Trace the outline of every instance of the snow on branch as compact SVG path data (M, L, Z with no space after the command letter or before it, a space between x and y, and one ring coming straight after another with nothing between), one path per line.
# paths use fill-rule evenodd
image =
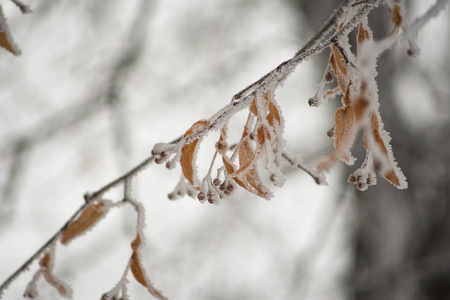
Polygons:
M211 203L216 203L234 190L237 185L252 193L268 200L272 197L272 193L268 187L264 185L258 170L258 162L264 161L266 170L269 174L269 179L277 186L282 186L285 180L281 170L281 163L286 142L283 140L284 122L281 109L275 98L275 92L280 83L303 61L313 55L320 53L326 48L331 47L335 57L341 60L339 67L342 74L337 75L341 91L350 88L350 76L357 71L355 67L347 73L349 59L346 53L349 48L348 41L344 50L341 45L349 33L365 19L368 13L379 4L381 0L367 0L352 4L345 0L340 7L321 30L311 39L310 46L296 53L294 57L284 62L255 82L233 96L231 102L208 119L201 120L193 124L178 143L160 143L155 145L152 151L156 163L166 162L166 166L171 170L179 161L184 177L198 193L197 198L202 202L207 199ZM196 165L197 151L198 147L205 135L214 130L220 131L220 137L216 145L214 158L209 171L201 181L197 176ZM241 138L234 151L229 148L227 138L227 129L231 118L236 112L249 108L249 114ZM215 161L219 156L223 159L218 170L219 176L213 179L210 174ZM328 168L318 168L314 173L317 179L325 176L320 174ZM326 33L337 27L336 32L327 37ZM347 149L351 146L347 138L342 142L348 144ZM182 186L186 183L181 183L177 186Z
M238 186L265 199L270 199L273 194L262 178L259 168L263 166L269 180L276 186L282 186L285 180L282 170L282 161L305 171L319 184L326 185L325 172L339 160L351 166L356 161L351 152L357 132L362 131L364 135L362 142L366 150L366 157L361 166L348 179L361 191L377 183L376 174L380 173L385 179L401 190L407 187L406 179L396 162L390 144L391 137L384 127L379 108L376 65L380 53L405 37L413 47L415 42L409 38L430 19L443 9L449 0L439 0L424 14L408 26L401 6L398 1L380 0L344 1L329 19L295 56L283 62L264 76L234 95L229 103L210 118L197 121L179 138L169 143L160 143L155 145L150 156L128 172L92 193L84 194L85 202L51 238L0 286L0 298L7 287L35 261L39 259L39 268L26 288L25 297L37 297L37 281L42 277L64 297L71 297L71 288L54 274L55 250L57 243L66 245L90 230L113 208L128 204L133 206L137 214L135 237L131 244L132 252L125 270L116 286L104 295L103 299L127 298L127 275L130 270L136 280L145 287L151 295L158 299L167 299L152 284L142 263L140 252L144 244L144 206L133 198L132 181L135 176L154 161L159 164L166 162L166 167L173 169L178 162L182 170L182 178L169 198L174 199L183 195L196 196L202 202L218 203L220 199L228 197ZM284 120L281 107L275 97L277 87L304 60L329 48L330 52L327 69L315 95L307 101L312 106L318 107L326 103L334 96L341 95L341 105L336 111L334 117L335 124L328 134L334 140L334 151L322 158L316 166L309 166L296 156L287 153L283 136ZM374 41L367 17L368 13L380 4L386 5L391 13L395 29L381 41ZM206 135L212 131L219 131L219 138L214 147L214 156L206 175L199 178L196 166L199 146ZM248 108L248 117L239 140L230 143L228 136L231 116ZM17 55L19 50L13 44L0 5L0 46ZM124 193L123 198L116 202L104 199L105 192L122 186ZM356 53L351 52L348 34L357 27L357 46ZM13 0L25 13L30 10L19 1ZM337 83L334 87L326 88L333 82Z

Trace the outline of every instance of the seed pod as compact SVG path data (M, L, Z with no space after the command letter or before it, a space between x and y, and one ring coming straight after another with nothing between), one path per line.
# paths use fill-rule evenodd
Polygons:
M203 192L199 192L197 196L198 200L200 201L204 201L206 196L205 195Z

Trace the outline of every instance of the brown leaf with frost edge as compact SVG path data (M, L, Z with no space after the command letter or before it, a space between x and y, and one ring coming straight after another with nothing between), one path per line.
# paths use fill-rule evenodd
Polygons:
M69 286L65 283L59 279L51 272L53 266L52 256L50 253L46 253L41 259L39 262L40 267L40 271L46 281L57 290L60 295L64 297L69 298L71 297L72 292Z
M133 250L132 256L131 256L129 264L130 269L135 279L149 291L149 293L158 299L167 299L160 291L154 288L147 276L141 262L139 253L139 249L141 245L141 237L139 233L138 233L135 240L132 242L131 246Z
M265 140L262 126L258 127L257 134L258 149L254 151L250 144L249 140L248 127L246 126L244 130L243 135L239 144L239 169L231 175L236 183L248 191L266 199L270 199L271 195L270 190L262 184L256 165L261 149Z
M371 119L371 133L375 143L379 149L385 160L389 166L389 168L381 172L384 178L400 189L406 189L408 185L405 176L396 163L389 143L390 139L387 132L383 128L383 124L380 116L377 116L377 112L373 111Z
M61 234L60 241L63 244L67 244L75 238L90 228L98 222L100 218L104 216L108 210L105 206L105 201L101 200L96 203L92 203L88 204L84 210L63 230Z
M196 168L195 163L197 147L199 140L198 138L192 142L183 146L180 161L180 163L184 177L189 181L191 185L197 189L199 189L197 182L196 173ZM195 133L209 125L209 121L204 120L200 120L192 125L190 129L185 133L184 137L186 137L194 133Z

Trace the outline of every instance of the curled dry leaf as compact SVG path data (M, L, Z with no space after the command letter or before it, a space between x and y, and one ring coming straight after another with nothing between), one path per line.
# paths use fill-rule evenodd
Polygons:
M100 218L104 216L107 212L109 208L103 200L100 200L95 202L89 203L81 213L63 230L61 234L60 241L63 244L67 244L76 237L83 233L97 223Z
M352 107L347 107L343 108L338 108L335 114L336 130L334 136L334 145L339 159L348 164L351 164L352 159L350 152L351 141L353 140L354 134L354 112Z
M283 119L280 111L273 97L273 91L269 91L257 96L256 95L250 105L249 112L249 116L240 140L237 146L238 166L233 162L235 155L229 158L226 153L227 148L226 137L226 130L222 129L222 132L219 141L216 146L218 153L222 155L222 160L226 171L235 183L252 193L266 199L270 199L272 195L271 191L262 182L259 173L257 164L261 157L265 157L266 161L265 168L271 173L270 178L276 185L280 186L284 183L280 168L283 148L285 143L282 137L283 127Z
M392 19L396 27L401 27L403 24L403 18L401 10L401 8L399 5L395 5L392 10Z
M387 132L383 129L383 125L380 116L374 111L371 118L371 133L377 148L380 150L381 155L383 159L380 162L382 166L381 172L384 178L400 189L404 189L407 188L407 183L406 178L403 173L397 165L394 158L389 142L390 138Z
M248 128L246 127L244 131L243 135L239 144L239 169L235 172L231 174L235 182L242 187L251 192L263 198L270 198L270 192L268 188L262 184L258 172L256 164L257 159L264 141L264 136L261 130L262 128L258 129L257 139L258 143L258 148L255 152L250 144L248 133Z
M196 168L195 164L197 148L200 139L197 139L192 142L183 146L181 154L180 162L184 176L195 188L199 189L198 180L196 174ZM209 125L209 121L204 120L200 120L192 125L190 129L185 133L184 138L199 131L203 129Z
M56 277L52 272L53 263L52 259L53 257L50 253L46 253L41 259L39 263L40 267L40 271L46 281L57 290L60 295L67 298L71 297L71 290L69 286L65 283Z
M356 134L360 127L365 127L364 145L366 149L366 157L361 167L350 176L349 181L353 183L361 190L365 190L368 186L376 184L375 170L376 166L384 178L399 188L407 188L406 179L396 163L389 143L390 139L389 134L384 130L378 110L378 94L375 81L376 71L376 57L370 48L365 43L373 40L372 32L367 23L367 18L363 18L359 24L357 38L357 55L355 59L346 39L336 41L331 47L331 52L327 72L331 69L337 79L339 89L342 94L342 106L335 112L335 124L332 134L335 151L324 158L318 164L316 168L319 172L329 169L338 159L347 164L353 164L356 159L351 154L351 147ZM399 28L403 21L399 6L394 6L391 10L394 23ZM323 92L324 80L321 81L316 97L326 95L328 92ZM321 99L316 100L320 103Z
M371 35L369 30L364 26L363 22L361 22L358 27L357 44L359 46L365 41L366 41L371 39Z
M147 276L141 262L139 253L139 249L141 245L141 235L138 233L135 240L132 242L131 247L133 250L132 255L130 259L129 266L132 273L135 279L149 291L149 293L158 299L167 299L160 291L153 287L152 283Z

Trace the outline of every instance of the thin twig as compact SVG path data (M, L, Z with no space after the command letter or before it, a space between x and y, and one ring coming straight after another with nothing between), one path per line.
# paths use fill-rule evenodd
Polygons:
M2 293L22 272L26 271L33 262L53 243L58 239L62 231L69 226L70 223L77 217L79 213L85 209L89 202L85 202L66 222L51 238L32 255L24 264L11 275L8 279L4 281L0 287L0 298L2 297Z
M445 7L449 2L449 0L437 0L435 4L430 7L425 13L415 19L411 24L407 25L406 29L399 34L394 37L388 39L379 43L376 51L380 54L391 47L397 42L403 39L408 37L409 35L413 35L421 28L432 18L437 16L441 11L445 9Z
M282 157L293 166L299 168L305 172L313 178L317 185L327 185L326 177L323 173L319 173L317 172L312 168L301 161L302 160L295 159L285 152L282 152Z
M308 48L303 51L298 53L292 58L279 64L278 66L255 82L233 96L231 102L218 112L208 119L209 124L202 129L182 139L181 144L176 145L171 149L172 153L177 148L190 143L201 138L211 131L217 129L228 120L237 112L244 108L248 107L255 97L257 93L264 91L272 86L276 86L286 78L295 68L302 61L309 57L320 53L325 49L329 47L333 42L338 40L345 35L347 35L356 27L360 20L379 4L382 0L368 0L366 5L360 7L350 21L338 31L323 41L316 42L312 47ZM319 32L309 40L317 40L316 36L322 36L323 32Z

